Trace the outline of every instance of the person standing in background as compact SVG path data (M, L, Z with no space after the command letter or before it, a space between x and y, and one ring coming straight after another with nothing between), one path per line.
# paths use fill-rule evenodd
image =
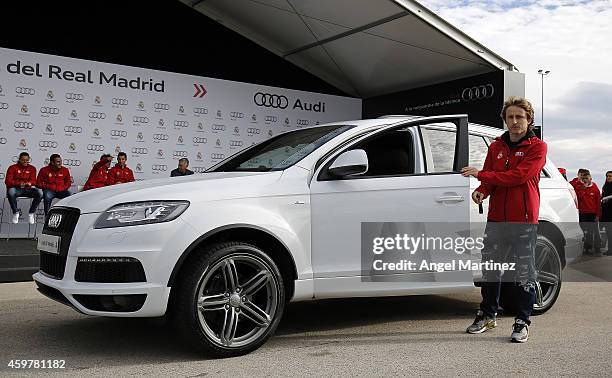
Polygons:
M584 242L584 254L588 255L590 254L599 255L601 241L599 233L598 220L601 214L601 194L597 185L592 182L592 177L589 170L582 168L579 172L579 180L573 179L571 183L575 189L578 200L579 214L579 219L580 225L585 235Z
M611 246L612 240L612 171L606 171L606 179L604 184L602 188L602 200L601 209L600 226L605 227L607 238L607 251L605 254L608 256L612 256L612 250Z
M36 183L36 186L43 191L43 198L45 217L48 213L54 198L62 199L71 195L69 189L71 185L71 178L69 170L65 167L62 166L62 157L58 154L51 154L49 165L48 165L40 170Z

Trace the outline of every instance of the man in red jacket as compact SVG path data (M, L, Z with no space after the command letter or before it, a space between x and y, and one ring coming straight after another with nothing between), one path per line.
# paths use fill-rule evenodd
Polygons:
M29 164L30 157L27 152L20 153L18 163L11 165L8 169L5 178L5 182L7 189L7 197L13 214L12 223L18 223L19 219L19 211L17 205L17 197L28 197L33 199L29 210L29 224L35 224L35 212L42 199L42 191L35 187L36 181L36 168Z
M108 179L108 170L110 167L113 157L109 154L103 154L100 159L93 167L91 171L88 179L83 187L83 191L98 188L105 186Z
M472 194L473 201L479 204L490 195L488 216L482 252L482 261L506 262L505 253L510 249L515 264L516 302L517 312L511 338L512 342L524 342L528 339L531 314L536 297L536 273L534 256L536 243L540 201L539 190L539 180L541 171L546 161L547 145L533 134L534 111L530 102L522 98L510 97L504 104L501 115L509 130L491 144L482 171L470 166L462 169L463 176L474 176L482 183ZM481 289L482 301L475 320L467 329L467 333L481 333L496 326L496 313L498 308L501 285L501 271L484 269Z
M597 255L601 254L601 239L599 233L599 228L598 221L601 216L601 193L597 185L592 182L592 177L589 170L581 169L578 173L579 177L573 179L571 183L575 190L578 199L579 215L579 219L580 225L585 234L584 243L584 254L591 254L591 249L593 250L593 254Z
M51 154L49 165L41 169L38 175L36 186L43 191L43 199L45 215L48 213L54 198L62 199L71 195L69 189L71 185L71 178L69 170L65 167L62 166L62 159L59 154Z
M108 176L106 184L111 185L135 181L134 175L132 170L126 166L127 156L125 152L120 152L117 156L118 162L108 173Z

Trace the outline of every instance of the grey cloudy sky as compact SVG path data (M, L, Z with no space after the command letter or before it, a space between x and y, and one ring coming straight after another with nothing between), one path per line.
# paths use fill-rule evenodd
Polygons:
M541 108L541 77L536 72L541 68L552 71L544 80L544 135L549 147L549 154L558 166L567 168L571 177L581 167L591 169L596 182L601 188L606 170L612 170L612 0L523 0L519 1L501 0L418 0L424 5L475 39L514 64L526 77L526 96L536 106L536 123L540 124Z

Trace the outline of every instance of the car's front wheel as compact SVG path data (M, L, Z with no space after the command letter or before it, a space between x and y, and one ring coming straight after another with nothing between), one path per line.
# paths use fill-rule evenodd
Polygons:
M239 242L225 242L207 246L194 258L189 260L186 267L182 270L170 311L174 312L176 325L189 340L206 354L218 357L231 357L246 354L258 348L273 334L282 316L285 303L285 295L282 277L274 261L259 248L250 244Z

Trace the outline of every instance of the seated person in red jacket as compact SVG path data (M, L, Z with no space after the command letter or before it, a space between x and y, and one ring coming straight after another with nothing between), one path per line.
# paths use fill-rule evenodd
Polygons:
M17 163L10 166L7 171L5 178L5 182L7 189L7 197L13 214L12 223L18 223L20 214L17 205L17 197L26 197L33 198L29 210L29 224L35 224L35 212L42 199L42 191L35 187L36 183L36 168L29 164L30 158L28 152L21 152Z
M49 212L53 198L63 199L71 195L69 189L71 185L71 178L69 170L65 167L62 166L62 159L59 154L51 154L49 165L40 170L38 176L36 186L43 191L43 199L45 215Z
M101 156L100 161L95 164L92 169L90 173L89 177L84 186L83 191L91 189L99 188L105 186L108 179L108 170L110 167L113 157L109 154L105 154Z
M127 160L127 156L125 152L120 152L117 156L118 161L116 165L108 171L108 176L107 180L106 185L111 185L135 181L132 169L128 168L126 164Z

